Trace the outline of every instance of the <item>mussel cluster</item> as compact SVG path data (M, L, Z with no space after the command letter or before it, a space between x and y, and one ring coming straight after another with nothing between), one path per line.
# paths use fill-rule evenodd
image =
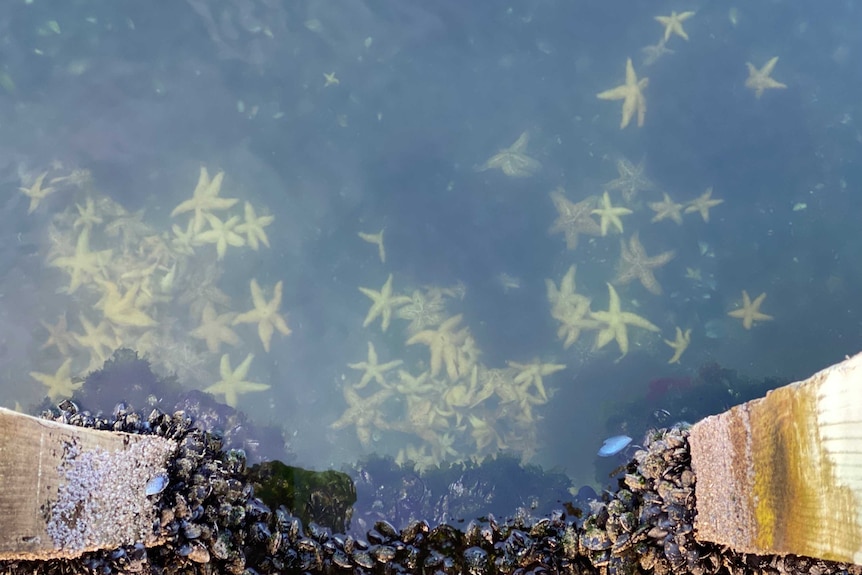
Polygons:
M135 433L158 434L179 442L160 501L159 517L153 529L168 536L168 542L158 547L133 546L87 554L75 560L0 563L0 573L154 573L161 574L382 573L467 573L475 575L521 573L699 573L861 573L858 567L808 559L746 556L694 541L693 529L695 477L690 469L685 427L652 432L627 468L616 493L606 492L585 516L558 511L541 518L522 515L500 522L490 516L468 522L463 531L447 524L434 525L415 519L400 531L385 520L377 520L362 538L337 534L313 522L305 524L282 505L274 509L255 497L242 450L224 450L220 435L200 429L182 410L169 415L154 408L147 416L120 408L107 417L93 416L69 401L42 416L76 425Z

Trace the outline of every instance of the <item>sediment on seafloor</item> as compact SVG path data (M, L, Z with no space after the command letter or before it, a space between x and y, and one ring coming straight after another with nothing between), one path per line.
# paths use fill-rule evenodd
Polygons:
M182 412L168 414L153 410L149 415L121 412L107 419L77 414L75 405L67 401L65 409L46 412L45 417L99 428L160 435L177 440L181 446L169 472L169 482L161 500L156 529L168 538L166 544L150 548L138 545L85 555L75 560L1 563L0 573L199 573L262 574L292 572L325 573L557 573L765 573L862 573L861 567L805 558L743 555L696 541L693 533L695 476L690 467L687 429L678 427L651 432L624 471L617 490L592 503L588 512L580 517L561 511L546 517L522 517L497 521L490 517L469 522L463 529L417 521L398 531L387 521L378 521L363 539L337 535L311 522L304 524L283 507L272 509L254 496L241 451L222 451L219 438L199 429Z

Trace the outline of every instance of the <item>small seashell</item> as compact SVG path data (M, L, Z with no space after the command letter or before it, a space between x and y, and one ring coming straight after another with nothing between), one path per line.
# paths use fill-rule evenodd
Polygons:
M168 475L164 472L160 472L151 478L147 483L145 489L145 496L151 496L159 494L168 486Z
M618 453L631 443L632 439L631 437L624 435L618 435L605 439L602 446L598 452L598 456L603 457L607 457L612 456Z

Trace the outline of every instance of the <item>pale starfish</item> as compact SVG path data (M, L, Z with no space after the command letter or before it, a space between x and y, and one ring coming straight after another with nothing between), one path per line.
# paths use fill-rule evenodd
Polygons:
M81 388L83 384L83 380L73 382L70 373L72 359L67 357L54 374L46 374L38 372L30 372L30 376L37 380L48 388L48 398L53 402L72 397L75 391Z
M667 251L652 257L648 257L640 241L637 232L631 236L628 247L621 239L621 254L619 262L619 269L614 283L624 285L636 279L650 292L657 295L661 294L662 290L654 275L654 269L663 266L675 256L675 251Z
M67 289L68 293L73 293L88 279L100 275L106 262L110 260L112 249L94 252L90 251L89 244L90 229L86 228L80 232L77 241L74 255L55 258L50 265L64 269L70 274L70 284Z
M403 360L396 360L381 364L378 363L378 357L372 341L368 341L368 353L366 361L348 364L351 369L362 370L364 371L359 383L354 386L357 389L362 389L373 379L384 388L388 387L384 373L403 364Z
M103 220L97 213L93 199L89 196L87 196L84 208L79 204L75 204L79 214L73 224L73 229L77 230L80 226L87 229L91 228L96 224L100 224Z
M683 213L689 213L700 212L704 222L709 222L709 210L725 201L722 199L712 199L711 196L714 189L710 186L703 194L694 200L689 201Z
M545 364L536 359L533 363L523 364L511 361L507 362L510 367L518 371L512 380L516 385L520 385L524 391L528 391L531 385L535 386L539 398L546 401L548 398L546 390L543 383L542 377L553 374L566 368L566 364Z
M673 33L687 40L689 39L681 23L696 14L692 11L688 11L680 13L679 14L673 10L670 16L656 16L655 20L665 26L663 40L666 42Z
M223 171L218 173L211 181L206 167L201 166L198 182L193 193L193 197L179 204L171 213L171 217L188 212L193 211L193 229L196 234L202 230L204 223L204 215L213 211L226 209L231 207L239 200L219 197L220 190L224 175Z
M650 221L654 223L667 219L670 219L679 225L682 224L682 213L683 205L678 203L673 202L667 193L663 193L663 202L651 202L648 207L657 213Z
M368 312L362 325L367 328L379 315L381 318L381 326L383 333L387 330L391 320L391 316L394 309L411 301L410 297L404 296L392 296L392 287L393 275L389 274L387 280L379 292L367 288L361 287L357 288L374 302Z
M498 168L507 176L512 177L526 177L532 175L541 169L541 164L536 160L526 155L526 147L529 140L529 135L527 131L524 131L515 142L510 146L501 150L480 166L476 168L479 171Z
M431 377L437 377L444 363L451 382L457 380L459 375L457 367L458 347L462 344L466 334L462 331L456 332L454 331L462 319L463 315L459 314L446 320L435 330L426 330L417 333L407 340L406 345L421 343L429 347L431 355L430 361Z
M105 319L117 325L131 327L152 327L158 323L136 306L136 300L140 284L136 284L127 289L124 294L120 295L118 286L113 282L102 280L97 280L104 291L101 300L96 304L97 308L102 309Z
M673 50L666 48L664 39L663 38L656 44L643 47L641 50L644 56L643 61L644 66L649 66L653 64L666 54L671 54L675 53Z
M605 190L610 191L620 191L625 201L631 202L639 191L649 191L655 189L655 185L650 179L645 176L645 162L643 158L637 165L625 158L621 158L616 161L616 166L619 177L603 185Z
M253 250L258 251L259 247L259 243L263 243L266 247L270 247L269 241L264 228L272 223L275 219L273 215L261 216L257 216L253 206L249 202L245 202L244 209L244 221L240 224L236 226L235 231L240 234L245 234L247 243Z
M446 319L445 306L442 295L439 290L429 290L425 293L415 289L410 297L410 302L397 309L396 317L410 321L408 328L408 333L413 334L426 328L438 325Z
M743 299L742 307L728 313L729 316L742 319L743 327L747 330L751 329L755 321L765 321L774 320L773 316L765 314L760 311L760 307L766 297L766 292L762 293L752 302L747 292L744 289L742 293Z
M771 78L771 74L779 58L774 56L759 70L750 62L746 63L749 75L745 82L746 87L754 90L756 98L760 98L766 89L784 89L788 86Z
M675 340L664 340L666 344L674 350L674 354L668 361L669 364L679 363L681 356L690 344L691 336L691 329L688 329L683 332L680 327L676 327L676 333Z
M620 359L628 353L629 343L626 326L630 325L658 333L659 328L647 320L633 313L621 311L620 299L612 284L607 284L609 292L609 309L606 311L592 312L590 317L601 322L607 326L599 331L595 344L595 349L600 349L612 340L616 340L622 354Z
M218 353L222 342L236 347L240 340L237 334L231 329L230 325L237 314L231 313L217 314L212 303L207 302L206 306L203 311L200 325L189 333L191 336L196 338L205 340L207 345L208 350L212 353Z
M566 198L562 188L558 188L549 194L559 215L549 230L551 234L563 232L565 236L567 249L573 250L577 247L579 235L584 234L597 236L601 234L601 226L590 216L596 201L591 197L574 204Z
M366 398L361 397L352 386L346 384L343 388L343 394L348 407L338 420L332 423L330 427L337 430L351 425L356 427L356 435L363 447L368 448L372 442L372 428L389 429L385 414L382 410L383 405L392 395L391 390L383 389Z
M270 344L273 333L276 329L284 336L289 336L292 332L279 312L282 296L283 281L276 282L272 299L267 303L262 290L255 278L250 281L250 287L254 308L247 312L238 315L232 320L232 325L237 325L241 323L257 323L259 336L266 352L270 352Z
M384 234L384 230L382 228L381 231L376 234L367 233L363 232L359 232L358 235L361 239L377 246L378 248L378 253L381 263L385 263L386 259L386 255L383 238Z
M637 113L637 124L640 128L644 122L646 110L646 104L643 91L648 85L648 78L637 79L631 59L628 58L626 64L626 83L617 87L598 93L597 98L605 100L623 100L622 115L620 129L624 129L630 122L635 113Z
M613 206L606 190L603 194L601 207L593 210L592 213L600 216L600 228L602 236L606 236L608 229L611 224L621 233L623 232L623 226L619 216L628 215L634 213L629 208Z
M51 325L41 320L39 321L49 333L49 337L42 345L40 349L47 349L55 345L62 356L68 356L70 352L70 346L74 344L74 337L72 333L67 330L67 321L66 314L64 313L59 316L56 324Z
M245 245L245 240L237 233L239 225L239 216L233 216L228 219L223 221L213 214L206 213L205 216L211 227L212 228L196 235L196 242L201 243L211 243L216 244L217 260L223 260L228 245L236 247L241 247Z
M38 176L30 188L20 187L19 190L27 196L30 200L28 211L29 214L36 210L42 199L43 200L56 189L52 187L42 188L43 181L47 174L47 171Z
M246 381L247 376L254 354L249 353L244 361L234 370L231 368L229 354L222 355L220 362L220 380L202 391L214 395L224 395L226 404L231 407L237 408L238 396L251 392L264 391L270 389L270 385Z

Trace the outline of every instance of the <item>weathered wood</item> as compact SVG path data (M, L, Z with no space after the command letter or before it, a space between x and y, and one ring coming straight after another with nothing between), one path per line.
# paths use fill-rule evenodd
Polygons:
M738 551L760 554L792 554L862 564L862 354L857 354L802 381L771 391L765 398L754 400L702 421L693 426L690 437L692 467L696 474L696 532L698 539L727 545Z
M156 436L142 436L86 429L48 421L0 408L0 516L2 520L0 531L0 559L42 559L79 556L83 552L142 541L149 546L160 542L153 534L153 522L156 518L154 501L146 495L147 482L165 471L165 465L176 449L176 443Z

